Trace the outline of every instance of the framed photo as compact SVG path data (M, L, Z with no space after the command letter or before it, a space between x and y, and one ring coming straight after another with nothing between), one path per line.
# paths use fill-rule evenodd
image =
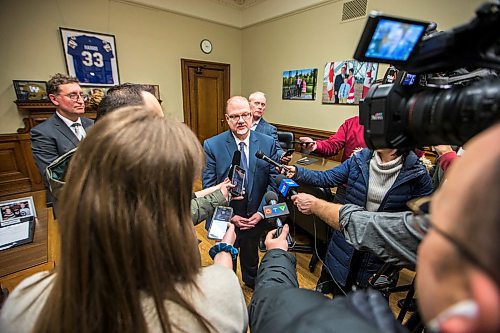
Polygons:
M47 86L46 81L40 81L18 80L13 80L13 83L18 102L19 101L35 101L46 100L48 99L47 94Z
M89 97L85 103L85 107L91 110L96 109L99 105L102 99L106 93L109 88L110 87L90 86L82 86L83 93Z
M161 100L160 95L159 85L147 84L143 84L146 90L147 91L151 93L159 100Z
M322 104L335 104L358 105L360 100L364 98L377 76L378 68L378 63L363 62L359 62L355 60L345 60L343 61L328 62L325 66L323 79Z
M284 71L282 78L283 83L282 90L282 99L289 100L314 100L316 95L316 91L317 69L302 69L298 70L292 70Z
M113 86L119 84L119 77L117 55L114 35L93 32L76 30L60 27L61 38L66 62L67 69L69 74L78 78L82 86Z
M12 247L32 242L33 240L35 222L36 212L34 202L32 197L23 197L18 199L0 202L0 250L5 250Z

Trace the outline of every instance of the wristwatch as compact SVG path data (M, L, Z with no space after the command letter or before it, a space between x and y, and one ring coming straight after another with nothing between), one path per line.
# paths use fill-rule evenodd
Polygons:
M211 247L209 251L209 254L212 259L214 259L215 255L220 252L222 251L230 253L232 257L233 261L236 260L238 254L238 250L231 245L226 243L218 243Z

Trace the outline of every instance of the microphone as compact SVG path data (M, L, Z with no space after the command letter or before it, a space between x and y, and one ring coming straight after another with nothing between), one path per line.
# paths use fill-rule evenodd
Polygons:
M294 188L299 186L296 182L291 179L287 178L284 175L280 174L275 177L275 181L276 185L277 186L279 191L282 195L283 197L287 197L289 195L296 195L297 193L295 189Z
M232 180L234 171L234 166L240 166L241 158L241 153L239 150L235 150L235 152L234 152L231 164L228 174L228 178L231 180Z
M270 164L280 169L280 173L284 168L284 165L280 164L277 162L273 160L264 154L262 151L258 150L255 155L258 159L261 159Z
M267 204L272 206L278 204L278 198L277 194L271 191L270 191L265 194L264 198ZM275 238L276 238L281 234L283 227L283 223L280 218L280 217L275 215L274 219L275 221L275 225L277 230L275 234ZM293 247L294 243L294 242L290 234L288 234L286 238L287 238L287 242L289 247ZM282 204L286 207L285 203Z

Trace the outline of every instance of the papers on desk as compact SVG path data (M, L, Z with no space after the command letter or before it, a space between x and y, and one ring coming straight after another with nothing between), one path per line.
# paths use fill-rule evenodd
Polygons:
M297 164L305 165L309 165L314 163L319 160L318 159L310 157L304 157L296 161Z
M28 243L33 241L36 212L32 196L13 200L0 202L0 250L5 250L12 247Z

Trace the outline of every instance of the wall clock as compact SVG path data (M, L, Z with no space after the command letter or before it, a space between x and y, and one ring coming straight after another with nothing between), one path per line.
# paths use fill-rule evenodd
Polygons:
M212 51L212 43L207 39L203 39L200 44L200 47L202 51L206 54L210 54Z

